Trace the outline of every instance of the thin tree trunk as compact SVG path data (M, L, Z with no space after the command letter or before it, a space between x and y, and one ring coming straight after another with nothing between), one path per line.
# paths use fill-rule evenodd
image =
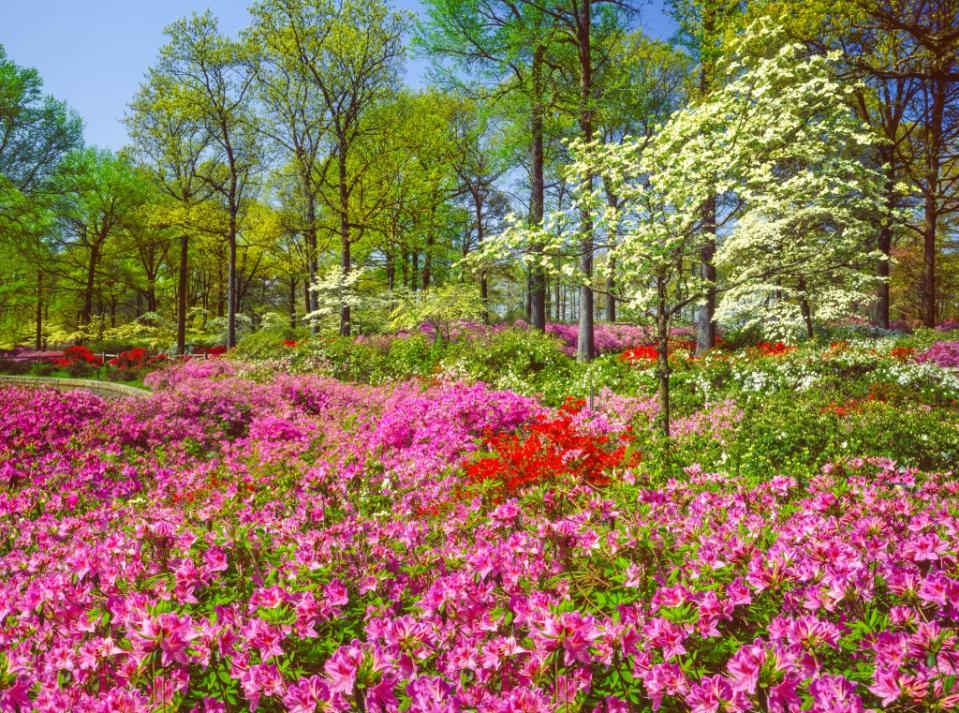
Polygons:
M349 274L351 267L351 250L349 212L349 199L347 183L347 150L345 142L341 139L338 149L338 167L341 252L341 269L344 277ZM350 308L349 304L343 304L341 311L340 335L349 337L352 329Z
M92 316L95 280L96 270L99 258L99 242L91 246L84 294L84 303L81 317L81 321L83 325L89 324Z
M304 309L306 310L306 314L310 314L311 295L312 291L311 291L309 283L304 283Z
M308 278L307 287L316 283L318 267L318 256L317 239L316 216L314 198L310 195L307 199L306 212L306 227L305 234L306 242ZM318 309L317 294L307 289L307 313L313 312ZM315 321L311 328L312 333L316 334L318 330L318 325Z
M35 347L38 352L42 349L42 339L43 333L42 329L43 323L43 270L37 270L37 290L36 311L35 334Z
M295 329L297 325L296 318L296 279L293 277L290 278L289 297L289 323L291 329Z
M895 185L895 179L891 162L887 161L887 171L885 188L887 215L877 237L877 246L882 255L878 262L877 269L877 275L880 280L877 290L877 299L875 315L875 324L887 330L890 322L890 287L889 280L891 263L890 259L893 234L892 222L896 202Z
M395 259L392 253L386 253L386 263L385 267L386 271L389 291L393 291L395 287L396 270L395 265Z
M715 346L716 340L715 312L716 308L716 284L717 274L715 265L717 212L716 196L712 194L705 202L702 208L703 247L700 252L700 277L706 284L704 301L698 312L696 340L696 354L700 355ZM703 4L703 45L700 52L700 96L704 99L711 89L712 79L712 44L715 27L715 10L709 2Z
M666 282L661 277L658 281L658 295L659 301L657 313L657 365L659 414L658 423L662 435L668 439L670 435L670 368L668 360L669 336L669 317L666 304Z
M942 139L946 89L945 81L938 79L931 80L932 104L929 123L927 127L927 174L924 195L924 242L922 294L923 310L923 324L928 327L934 327L936 323L936 270L937 236L939 205L939 181L940 155L942 151Z
M799 289L802 294L800 298L800 310L807 332L807 337L812 340L815 335L811 311L808 296L805 291L806 287L804 280L800 278L798 285Z
M544 217L545 195L544 160L544 90L542 73L545 56L545 47L541 45L534 49L531 71L533 95L531 111L532 159L531 201L530 221L533 226L541 225ZM545 331L546 320L545 303L545 277L543 268L536 260L531 270L529 309L529 319L535 329ZM541 247L534 245L534 252L541 253Z
M577 354L578 361L590 362L594 356L594 330L593 291L589 282L592 276L593 262L593 230L592 217L588 208L584 208L581 215L583 236L581 245L580 268L586 281L580 287L580 294ZM591 0L577 0L577 44L580 67L580 127L583 139L588 143L593 140L592 101L591 11ZM585 179L587 192L592 190L593 176L588 174Z
M716 240L716 201L715 196L710 196L703 207L703 222L704 242L700 252L700 276L706 285L703 303L698 312L696 340L696 352L699 356L714 347L716 342L716 331L715 314L717 297L716 286L717 272L715 264Z
M237 284L236 272L237 250L237 228L235 211L231 210L229 230L229 249L227 283L227 348L236 347Z
M177 354L185 354L186 336L186 322L188 295L188 255L189 237L183 234L180 239L179 271L177 289L177 323L176 346Z

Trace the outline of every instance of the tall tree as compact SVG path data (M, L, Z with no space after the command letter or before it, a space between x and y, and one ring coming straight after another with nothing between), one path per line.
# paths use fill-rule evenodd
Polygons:
M670 0L671 13L679 25L678 41L689 49L698 63L698 97L701 102L717 87L722 78L717 76L716 65L722 55L726 33L731 29L731 21L741 10L742 0ZM697 353L700 354L715 346L717 333L715 314L717 302L717 272L715 262L717 246L717 197L714 192L706 198L702 207L703 218L701 225L705 238L702 244L699 267L700 276L708 286L697 312L696 329Z
M4 47L0 44L0 240L7 242L10 258L23 266L22 287L34 295L35 343L37 350L42 347L44 307L52 262L49 207L50 199L57 189L51 182L59 163L67 153L82 144L82 120L63 103L43 93L42 79L36 70L19 66L7 57ZM20 271L8 265L7 274L12 276Z
M127 158L102 149L78 149L64 159L58 169L58 181L62 191L57 208L66 249L80 253L79 275L76 279L80 286L81 304L78 325L88 325L91 321L100 267L109 240L116 238L130 220L134 211L142 205L146 197L146 185Z
M208 11L174 22L165 32L169 42L161 49L156 71L173 79L177 86L177 96L187 114L203 122L214 152L199 176L220 199L227 215L226 237L228 246L227 290L227 347L233 347L236 342L237 286L236 278L238 237L242 212L251 191L260 159L253 107L253 67L242 45L219 34L216 18Z
M852 4L862 13L861 28L881 33L892 38L899 50L878 75L886 79L919 80L920 87L912 114L919 130L913 133L913 151L917 160L909 165L911 178L921 194L923 219L920 229L923 249L922 318L925 326L934 326L938 317L936 265L944 224L959 210L959 75L959 4L953 0L857 0Z
M146 161L156 183L173 204L158 221L179 233L179 249L177 267L176 318L176 353L183 354L186 349L186 324L188 307L189 253L191 233L195 230L193 213L196 206L211 195L210 187L201 178L201 164L208 153L212 138L203 119L192 110L190 103L180 96L180 88L173 75L164 73L160 68L151 68L144 83L132 101L126 121L137 155Z
M316 283L318 264L318 201L322 181L327 172L327 163L332 157L325 152L330 126L328 113L317 85L301 61L301 55L295 42L295 33L290 31L290 24L274 0L267 0L252 6L253 25L247 32L247 40L259 48L257 68L259 95L266 114L259 127L273 144L283 152L297 180L299 204L302 212L300 230L304 237L306 253L307 284ZM317 311L316 292L308 290L307 312ZM318 324L312 322L314 331Z
M549 46L555 43L556 29L549 15L540 8L527 3L513 3L506 0L426 0L427 20L419 25L416 42L440 61L450 61L453 67L465 71L471 81L479 82L473 93L494 99L519 94L527 104L529 127L530 180L529 221L531 226L542 225L545 207L545 151L546 113L550 107L553 69L548 61ZM546 283L544 273L536 264L530 275L530 316L533 326L541 331L545 330Z
M381 0L275 0L258 5L256 11L259 23L273 27L284 35L289 52L295 57L298 69L316 87L333 139L336 173L326 181L335 189L335 200L327 203L338 217L340 248L340 268L345 276L352 268L351 249L354 224L350 210L350 197L357 178L350 175L350 154L352 146L364 132L364 113L397 86L399 66L404 55L403 36L411 24L409 15L393 11ZM351 334L350 306L345 303L342 308L340 330L343 335Z

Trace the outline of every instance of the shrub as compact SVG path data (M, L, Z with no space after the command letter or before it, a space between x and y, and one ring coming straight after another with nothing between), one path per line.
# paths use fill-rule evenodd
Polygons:
M90 376L95 372L95 368L91 363L83 361L78 361L66 365L65 369L70 376L76 378L84 378Z
M103 361L101 357L93 353L90 348L84 345L77 345L66 348L62 355L54 359L54 363L58 366L68 368L73 365L84 364L82 365L97 366L102 365Z
M136 347L127 351L121 352L114 358L109 361L109 365L124 369L130 369L134 370L144 368L150 361L150 353L144 348L140 347Z
M139 381L143 375L143 369L132 367L120 367L108 370L106 373L108 380L115 382L132 382Z
M31 369L31 364L26 361L14 359L0 359L0 373L16 375L20 375L29 373Z
M955 368L959 367L959 341L941 341L935 343L931 346L923 353L915 359L919 362L930 362L942 367L951 368Z
M35 363L32 367L32 372L38 376L49 376L55 373L60 367L56 364L48 361L46 362L41 362Z

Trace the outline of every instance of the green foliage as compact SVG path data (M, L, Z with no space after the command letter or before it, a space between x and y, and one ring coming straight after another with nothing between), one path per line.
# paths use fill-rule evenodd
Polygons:
M410 293L399 297L399 303L391 313L392 327L397 330L412 330L424 325L431 327L437 336L445 341L450 339L452 327L457 323L480 318L485 310L472 286L449 283L439 287Z

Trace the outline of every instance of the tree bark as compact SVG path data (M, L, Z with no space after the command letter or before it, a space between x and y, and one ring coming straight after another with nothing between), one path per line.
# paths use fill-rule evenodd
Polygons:
M297 300L296 293L296 279L292 276L290 280L288 300L289 318L289 324L291 329L295 329L297 325L296 320L296 304Z
M594 332L593 291L590 284L593 268L593 225L591 216L588 208L584 208L581 215L582 225L582 234L580 266L585 281L580 287L577 357L579 361L588 362L594 358ZM584 142L593 141L592 98L591 10L591 0L577 0L577 45L580 68L580 128ZM585 178L587 192L592 190L593 176L589 175Z
M533 94L531 110L532 166L530 223L535 226L542 225L545 204L544 151L544 103L543 68L545 56L545 46L539 45L534 50L531 72ZM545 331L546 321L545 302L545 277L543 267L536 261L532 266L531 273L529 317L533 327L541 332ZM534 245L535 258L539 257L542 248Z
M716 306L716 282L717 274L715 264L716 243L717 207L715 195L710 195L702 207L703 246L700 252L700 278L706 282L705 298L698 312L696 340L696 354L701 355L715 346L716 338L715 312ZM710 48L715 28L714 7L707 1L703 6L703 45L700 52L700 94L703 98L711 91L712 75L712 60Z
M657 336L657 355L658 399L660 410L658 418L658 425L663 437L670 438L670 378L671 372L668 360L669 336L669 316L667 308L666 282L661 276L658 282Z
M37 289L35 329L35 347L37 351L41 351L42 347L43 303L43 270L37 270Z
M891 251L893 235L893 229L892 225L896 201L895 186L895 179L891 162L887 159L887 167L885 188L886 196L886 217L877 237L877 248L882 254L877 265L877 275L880 280L877 290L877 300L875 312L875 321L878 326L888 330L890 322L890 286L889 282L891 263Z
M800 298L800 310L807 332L807 337L812 340L815 336L811 310L808 297L805 291L806 289L805 281L801 278L798 283L798 287L802 294Z
M942 150L943 121L946 95L946 84L944 80L930 79L931 107L927 128L927 172L924 190L923 273L922 288L923 322L926 327L934 327L936 323L936 274L937 232L939 213L939 183L940 161Z
M188 255L189 237L183 234L180 239L179 271L177 289L177 323L176 346L177 354L185 355L186 335L186 323L188 292Z
M81 321L84 325L89 324L92 316L95 280L96 270L99 259L100 246L98 242L91 245L87 271L86 282L84 292L84 302L81 317Z
M313 196L308 196L306 208L306 227L305 232L307 257L308 287L315 284L317 278L318 260L316 214ZM318 310L317 294L307 289L307 313ZM316 334L318 330L318 324L314 322L311 328L312 333ZM304 182L308 179L304 178Z
M714 259L716 250L716 201L715 196L709 196L703 208L703 220L704 242L700 252L700 275L706 284L704 301L698 312L697 327L696 352L699 356L716 345L716 331L715 314L717 293L716 288L717 273Z
M338 149L339 209L340 215L341 261L341 269L344 277L349 274L351 267L351 249L349 211L349 196L347 182L347 147L345 141L341 139ZM352 330L350 305L344 304L341 310L341 317L340 332L341 336L350 336Z
M236 214L231 210L229 230L229 247L227 285L227 348L232 348L236 346L237 285L236 269L237 253L237 228Z

